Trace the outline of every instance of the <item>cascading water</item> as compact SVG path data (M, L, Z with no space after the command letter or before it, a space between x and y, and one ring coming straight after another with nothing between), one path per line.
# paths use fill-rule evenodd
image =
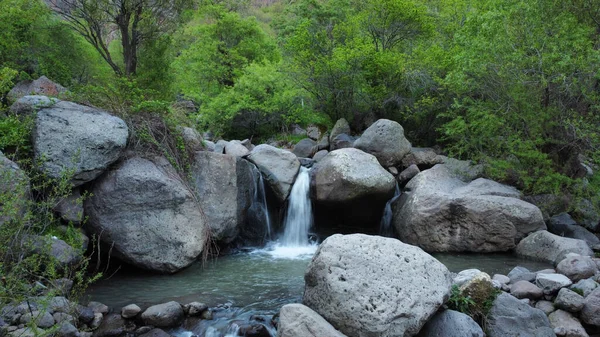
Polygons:
M265 226L266 240L270 240L272 238L270 213L269 213L265 190L264 180L260 172L257 168L254 170L252 170L253 177L255 182L253 199L252 204L253 211L258 214L257 218L263 220Z
M300 166L300 171L293 186L290 194L288 207L284 225L284 232L281 241L281 245L287 247L302 247L309 246L308 233L313 221L312 208L311 201L309 196L310 182L309 169Z
M398 183L396 183L395 194L386 204L382 218L380 224L380 235L387 237L392 237L394 233L391 225L393 214L391 205L399 198L401 194L400 189Z

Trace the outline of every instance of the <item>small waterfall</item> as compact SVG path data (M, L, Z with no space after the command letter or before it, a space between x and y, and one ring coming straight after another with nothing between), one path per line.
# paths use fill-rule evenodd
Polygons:
M395 194L386 204L382 218L380 224L380 236L391 237L395 234L391 225L393 214L391 205L399 198L401 194L399 186L396 181Z
M266 198L265 187L264 180L260 172L257 167L256 169L252 171L253 178L255 183L253 199L251 208L255 213L257 219L262 219L265 225L266 231L266 235L265 239L268 240L272 238L271 223L270 215Z
M288 207L284 225L284 233L280 244L285 247L302 247L309 246L308 232L313 222L312 206L309 194L310 182L309 169L300 166L300 171L293 186L290 194Z

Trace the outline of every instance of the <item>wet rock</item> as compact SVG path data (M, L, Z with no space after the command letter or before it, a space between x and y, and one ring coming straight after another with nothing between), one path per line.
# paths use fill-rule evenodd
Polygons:
M542 230L531 234L521 241L516 248L516 253L520 256L549 262L556 265L566 257L570 253L575 253L589 256L594 255L592 251L587 245L585 241L561 237L550 233L544 230Z
M132 318L136 316L141 312L141 308L135 304L131 304L122 308L121 312L121 316L126 319Z
M171 335L167 333L163 330L156 328L151 330L146 333L139 335L139 337L170 337Z
M570 279L563 275L559 274L537 274L536 279L536 285L542 289L545 295L550 295L555 294L562 288L570 286L572 283Z
M136 156L125 161L97 181L91 190L92 196L83 203L88 217L87 227L89 231L96 234L106 244L113 247L113 254L125 261L141 268L164 273L172 273L182 269L193 263L203 250L207 237L204 218L190 189L178 178L176 172L164 158L157 158L153 161Z
M523 303L511 295L502 292L494 301L487 319L487 332L489 337L512 337L516 336L525 337L554 337L555 335L548 319L542 310L533 308L527 304Z
M199 302L192 302L183 306L183 309L186 314L190 316L199 316L205 311L209 308L208 307L207 305Z
M393 206L394 211L393 222L400 239L404 242L418 246L430 252L489 252L506 251L515 247L516 243L530 232L545 228L541 212L537 207L519 199L520 193L514 188L485 179L478 179L467 184L455 177L445 165L437 165L431 169L421 172L406 185L403 194Z
M309 138L305 138L300 141L295 145L293 150L292 152L299 158L311 158L317 152L318 146L317 148L317 143L313 140Z
M510 290L511 295L515 296L515 297L520 299L525 298L531 299L533 300L541 298L543 295L543 291L538 287L530 282L526 281L519 281L511 285Z
M338 331L322 317L317 313L311 309L301 304L287 304L282 307L280 311L277 337L345 337L342 333Z
M574 337L589 337L585 330L581 324L577 319L567 312L562 310L557 310L550 314L548 318L552 327L557 336Z
M557 265L557 272L558 272L568 277L574 282L576 282L583 279L587 279L593 276L599 272L598 266L596 264L590 256L585 256L570 254Z
M247 158L249 160L256 165L280 202L286 201L292 186L299 171L300 163L295 155L288 151L279 149L269 145L261 144L254 149Z
M405 137L403 127L397 122L385 119L380 119L366 129L359 139L354 143L354 147L371 154L375 156L383 167L396 166L400 165L403 157L410 152L412 145Z
M127 126L123 120L98 109L70 102L60 101L51 107L42 109L36 115L35 126L32 136L35 159L42 162L41 168L52 178L61 178L65 171L69 170L73 172L72 182L75 187L94 179L101 175L107 168L119 158L126 145L129 133Z
M239 336L248 337L271 337L271 335L268 330L263 324L257 323L247 323L241 325L238 334Z
M180 304L176 302L172 301L167 303L151 306L142 313L141 318L145 324L151 325L157 327L170 327L175 326L180 323L184 317L184 313L182 308Z
M469 316L459 312L451 310L445 310L435 314L425 325L416 337L438 337L442 336L447 337L483 337L484 333L477 323Z
M554 302L555 307L572 313L579 312L583 308L584 302L584 298L580 295L573 291L566 288L561 288Z
M596 327L600 327L600 287L597 288L585 298L584 305L581 311L580 317L583 322L587 324L592 325Z
M90 323L89 321L89 327L92 329L96 329L102 324L104 317L104 315L100 313L96 313L95 312L94 317Z
M411 246L394 239L359 234L347 235L336 234L328 238L321 244L309 266L305 278L306 284L303 302L346 335L359 337L394 336L406 336L415 335L448 297L451 283L450 273L445 266L417 247Z

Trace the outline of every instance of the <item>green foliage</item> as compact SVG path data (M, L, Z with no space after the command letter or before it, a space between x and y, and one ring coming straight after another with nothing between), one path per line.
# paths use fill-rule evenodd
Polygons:
M494 301L501 291L495 288L487 281L475 281L466 289L462 290L456 285L452 285L450 297L447 303L449 309L455 310L461 312L470 316L482 326L485 328L486 318L492 306Z
M453 310L461 312L461 313L470 314L470 310L475 304L474 300L469 296L464 296L457 285L453 285L451 289L451 293L450 297L448 301L448 307Z
M33 125L33 117L28 117L20 118L16 116L11 115L0 119L0 151L14 154L18 157L23 157L31 153L31 149L30 136Z

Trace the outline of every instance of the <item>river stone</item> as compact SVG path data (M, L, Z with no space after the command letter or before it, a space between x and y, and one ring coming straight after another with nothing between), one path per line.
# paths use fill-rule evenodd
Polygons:
M595 289L600 285L592 279L590 278L591 279L587 279L581 280L571 286L570 289L579 291L584 294L582 296L586 297Z
M191 191L181 180L165 158L156 158L152 161L138 157L134 157L125 161L113 170L102 176L91 189L91 197L84 202L85 210L88 217L87 227L89 231L96 234L103 243L113 247L113 254L127 262L141 268L164 273L172 273L182 269L193 263L203 250L207 239L207 234L203 214Z
M42 161L42 168L51 178L59 178L67 171L72 171L72 184L77 186L95 179L119 158L126 145L129 133L127 126L123 120L96 108L85 106L70 102L60 101L51 107L42 109L37 113L32 137L35 159Z
M520 299L525 298L531 299L533 300L541 298L543 295L543 291L538 287L530 282L522 280L524 281L519 281L511 285L510 290L511 295L515 296L515 297Z
M420 337L483 337L484 334L480 326L469 316L460 312L451 310L445 310L435 314L425 325L417 336Z
M584 298L580 295L573 291L566 288L561 288L554 302L555 307L572 313L579 312L583 308L584 302Z
M98 328L94 332L93 337L114 337L123 335L127 331L133 330L130 324L119 314L110 314L105 316ZM132 327L135 328L135 326Z
M301 304L287 304L281 308L279 316L279 322L277 332L277 337L344 337L345 335L338 331L320 315L311 309Z
M443 163L443 158L436 153L434 149L428 148L420 148L412 147L410 151L402 160L402 167L408 167L414 165L424 168L429 168L434 166L434 165Z
M386 167L393 166L397 166L401 164L402 158L410 152L412 145L405 137L403 127L397 122L385 119L380 119L366 129L359 139L354 143L354 147L374 155L378 160L382 166Z
M550 323L554 330L557 336L574 337L588 337L587 333L579 321L569 313L565 311L561 310L557 310L549 314L549 319Z
M408 167L399 174L398 181L401 185L404 185L421 172L419 168L415 165L413 164Z
M544 300L540 300L535 304L535 308L538 309L542 310L546 315L548 315L556 310L556 309L554 306L553 302Z
M94 313L107 314L109 311L109 307L99 302L92 301L88 303L87 307L91 309Z
M62 322L60 325L59 330L58 328L57 336L66 337L80 337L77 328L72 324L68 322Z
M541 273L536 275L536 285L541 288L546 295L551 295L556 293L562 288L570 286L572 283L570 279L563 275L559 274L545 274Z
M47 311L35 311L31 312L28 312L21 316L20 321L21 324L28 324L33 321L36 326L40 328L44 329L52 327L55 323L53 316Z
M299 158L311 158L317 151L317 142L309 138L305 138L298 142L294 147L292 152Z
M247 161L237 157L209 152L195 152L191 171L191 175L194 185L197 199L205 215L210 228L211 238L224 243L229 243L236 239L240 231L240 226L246 222L248 209L251 202L249 194L254 191L254 183L252 176L253 165Z
M594 260L589 256L573 255L569 254L566 258L561 261L557 266L557 272L566 276L570 278L574 282L576 282L583 279L587 279L593 276L600 271Z
M509 272L508 277L510 279L510 283L514 283L523 280L531 282L535 281L536 277L536 273L529 271L526 267L516 266Z
M331 140L330 145L330 150L333 151L339 149L348 148L352 148L356 139L353 137L346 134L340 134Z
M535 206L518 199L519 193L516 189L485 179L478 179L470 183L466 183L455 177L446 166L440 164L415 176L406 186L402 195L393 206L394 212L393 222L400 239L404 242L418 246L430 252L490 252L507 251L515 247L517 242L531 232L545 227L541 211Z
M192 302L183 306L184 313L190 316L199 316L205 311L208 309L208 305L198 302Z
M323 159L329 152L330 151L324 150L320 150L313 156L313 160L316 162L317 162Z
M460 287L469 282L479 275L484 273L477 269L468 269L466 270L460 271L453 279L453 285L459 286ZM489 275L486 274L488 277L489 279Z
M226 143L224 153L235 157L242 157L248 155L250 152L247 147L243 145L240 141L236 140L233 140Z
M55 322L58 323L67 322L73 325L76 325L77 323L77 319L71 315L67 314L68 313L57 312L52 315L54 319Z
M139 337L171 337L171 335L167 333L163 330L161 329L155 328L143 334L139 335Z
M492 281L495 281L502 285L506 285L511 282L510 278L508 276L500 274L494 274L492 278Z
M331 152L313 167L311 192L315 201L330 203L343 203L365 198L373 198L387 200L393 195L395 188L395 178L380 165L375 157L358 149L348 148Z
M531 234L521 241L516 248L517 255L524 257L531 258L557 264L565 258L568 253L575 253L582 255L592 256L593 252L588 246L585 241L561 237L550 233L544 230L540 230Z
M178 325L184 318L184 313L181 305L176 302L172 301L170 302L152 306L147 309L142 313L141 318L144 323L150 325L157 327L170 327Z
M494 301L487 317L487 324L486 328L487 336L492 337L554 337L555 335L548 319L544 312L538 309L533 308L514 297L506 293L501 293Z
M593 291L585 298L584 305L581 311L580 317L583 322L587 324L593 325L600 328L600 286Z
M273 191L280 202L285 201L288 197L300 167L300 162L294 154L286 150L279 149L266 144L260 144L252 151L247 158L256 165Z
M322 316L344 334L355 337L400 336L414 336L427 321L448 298L451 282L451 274L445 266L419 248L405 244L395 239L360 234L344 235L336 234L326 239L319 247L308 268L305 277L306 283L303 302Z
M582 240L586 241L589 247L600 247L600 239L584 227L580 226L573 220L569 214L565 213L560 214L552 217L548 222L548 231L554 234L561 236Z
M336 122L330 133L329 138L330 143L334 142L333 141L338 135L343 134L350 135L351 131L349 124L346 119L342 118L337 121Z
M131 304L122 308L121 313L122 317L127 319L132 318L136 316L141 312L141 308L135 304Z
M3 201L0 205L0 226L14 218L18 219L22 217L26 211L27 207L27 201L29 197L30 188L29 187L29 180L26 174L17 164L10 160L0 151L0 195ZM8 203L4 197L4 195L8 196Z

